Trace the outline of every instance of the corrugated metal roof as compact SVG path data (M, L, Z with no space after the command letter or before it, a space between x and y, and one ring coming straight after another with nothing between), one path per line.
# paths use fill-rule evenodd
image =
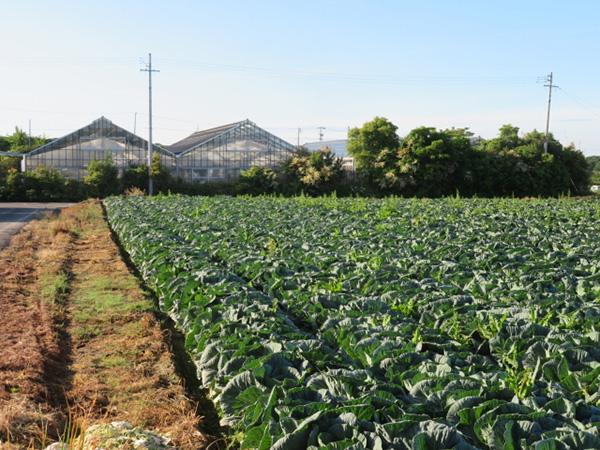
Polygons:
M167 150L175 154L180 154L194 148L211 140L212 139L237 127L241 124L249 121L246 120L205 130L198 131L183 139L167 147Z

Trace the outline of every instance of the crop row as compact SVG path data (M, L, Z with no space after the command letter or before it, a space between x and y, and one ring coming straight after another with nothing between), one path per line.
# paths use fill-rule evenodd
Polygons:
M599 422L598 287L597 248L589 244L598 212L592 204L534 203L532 211L516 202L480 201L419 202L398 200L379 201L194 198L177 197L164 199L110 198L106 203L111 223L165 309L186 333L188 350L195 355L200 378L217 395L224 416L247 427L246 447L293 447L411 448L416 445L464 448L516 445L570 445L596 442Z

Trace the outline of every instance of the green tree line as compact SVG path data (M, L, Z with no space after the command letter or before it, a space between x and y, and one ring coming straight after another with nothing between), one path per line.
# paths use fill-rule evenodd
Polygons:
M467 128L440 130L430 127L420 127L412 130L403 140L396 135L397 127L385 118L378 117L359 128L349 129L347 151L355 160L360 179L368 186L379 193L423 197L437 197L454 195L491 197L514 196L518 197L535 196L585 195L589 193L591 171L585 156L572 145L565 147L550 134L548 152L544 151L545 134L535 131L520 135L518 126L506 125L500 127L499 137L478 143Z
M417 127L401 140L397 134L397 127L385 118L377 117L361 126L349 130L347 149L355 161L357 176L353 177L342 169L342 161L328 148L313 152L301 147L278 167L272 168L255 167L243 172L237 180L224 182L186 183L183 179L174 177L155 154L151 172L156 193L181 193L191 195L250 195L273 194L289 196L302 194L315 196L335 193L340 196L359 195L375 196L396 195L407 197L476 196L485 197L587 195L591 183L600 183L600 156L586 157L571 145L564 147L550 134L548 152L544 153L544 134L534 131L521 135L517 126L505 125L500 128L498 137L483 142L473 139L473 134L467 128L440 130L430 127ZM54 168L44 166L21 174L19 157L0 155L0 201L41 201L58 200L77 201L90 197L104 197L133 190L147 191L149 172L147 165L132 165L120 174L110 157L91 161L82 181L65 178ZM17 128L12 136L0 137L0 151L25 153L50 141L45 138L32 138Z

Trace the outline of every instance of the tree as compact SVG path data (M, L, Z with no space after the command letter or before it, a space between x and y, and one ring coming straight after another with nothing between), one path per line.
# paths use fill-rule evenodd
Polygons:
M278 172L279 184L283 194L292 195L302 192L312 195L321 195L330 193L335 191L344 177L341 158L336 158L332 150L327 148L311 152L302 147L297 150L295 155L283 162Z
M584 156L572 146L565 147L549 133L548 152L544 152L545 134L534 130L519 137L518 128L511 125L504 125L500 130L499 137L485 142L481 159L484 164L478 165L477 177L480 181L479 191L486 196L561 196L569 192L579 195L585 194L589 188L590 176Z
M473 151L469 139L471 135L468 129L454 129L441 131L431 127L421 127L413 130L404 138L397 154L396 171L386 173L386 180L398 188L398 193L405 195L413 195L429 197L436 197L455 194L457 190L467 195L471 194L472 188L471 160Z
M14 169L10 170L4 183L0 184L0 199L12 201L79 201L85 199L85 195L80 181L65 178L58 170L52 167L38 166L33 171L20 172Z
M585 157L588 164L590 170L596 172L596 171L600 171L600 156L596 155Z
M236 192L240 194L254 195L271 194L275 193L278 187L277 173L272 168L258 167L253 167L241 172L239 178L236 182Z
M511 150L524 144L523 139L519 137L519 128L510 124L506 124L499 128L499 136L495 138L483 142L483 147L485 150L499 152L506 150Z
M0 151L7 152L11 151L10 150L11 145L9 140L6 137L0 136Z
M586 161L588 165L589 169L591 173L591 183L596 185L600 184L600 156L595 155L586 157Z
M347 151L355 160L357 171L369 182L374 183L378 180L384 179L386 173L391 170L395 159L395 153L400 145L400 140L397 134L397 127L385 118L379 117L375 117L372 121L366 122L363 126L350 129L348 133Z
M0 155L0 180L6 179L8 176L11 170L19 171L21 164L21 158L16 156Z
M111 156L108 154L103 161L100 161L95 158L88 163L87 173L84 178L84 182L90 197L96 197L103 198L120 193L121 188L118 176L118 170L114 165Z
M570 144L569 146L563 148L563 150L555 155L558 164L559 164L566 169L569 175L568 184L568 190L564 190L560 193L570 192L575 195L584 195L589 194L589 190L591 183L591 176L592 172L590 170L583 153L575 148L574 144Z
M154 153L153 158L151 174L153 181L153 188L156 193L166 193L170 189L172 182L172 176L168 168L161 162L159 153Z
M45 144L52 140L44 137L31 137L21 129L15 126L15 131L12 135L0 136L0 151L18 153L27 153L32 150ZM7 179L9 171L10 169L20 170L20 157L14 157L7 155L0 155L0 180Z
M53 140L43 137L36 137L30 136L24 131L18 127L15 127L15 131L12 135L8 135L3 139L4 143L0 143L0 150L18 153L26 153L47 143ZM2 150L6 147L6 143L8 143L8 150Z

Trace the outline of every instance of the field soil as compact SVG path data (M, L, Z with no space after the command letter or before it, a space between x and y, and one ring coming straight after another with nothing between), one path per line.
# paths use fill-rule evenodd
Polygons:
M169 438L174 446L181 449L225 448L214 409L197 391L194 396L185 388L178 359L173 356L173 339L165 320L156 309L155 300L144 289L124 261L112 236L99 201L93 200L81 203L27 225L0 254L0 449L43 448L56 441L72 444L92 425L122 421Z

